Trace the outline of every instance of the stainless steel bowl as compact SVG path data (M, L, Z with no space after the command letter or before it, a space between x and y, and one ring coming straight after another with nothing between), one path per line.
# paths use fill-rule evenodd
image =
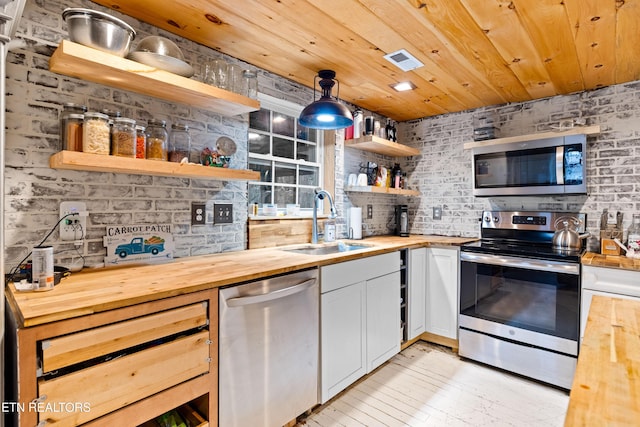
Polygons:
M172 57L181 61L185 60L183 53L177 45L172 41L164 37L158 36L147 36L139 41L139 42L135 49L136 52L148 52L160 55Z
M77 43L119 56L124 57L129 51L136 34L135 30L127 23L117 18L105 13L88 9L80 8L68 8L63 11L62 16L67 23L70 40Z

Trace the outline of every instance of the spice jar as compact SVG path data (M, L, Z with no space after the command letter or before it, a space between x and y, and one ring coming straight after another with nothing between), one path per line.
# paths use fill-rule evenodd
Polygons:
M110 152L110 132L107 115L95 112L89 112L84 115L83 134L83 152L90 153L108 155Z
M82 134L83 128L84 114L67 114L62 120L61 127L62 125L62 137L63 149L66 150L83 152L82 140L83 142Z
M146 159L146 138L145 127L140 125L135 126L136 132L136 158L141 159Z
M191 141L190 140L190 136L188 132L188 126L184 124L173 124L170 138L168 160L172 162L181 162L185 158L189 159Z
M86 106L73 103L65 103L60 114L60 147L65 150L82 151L81 140L81 128L82 120L80 120L80 128L73 124L72 132L80 132L78 139L80 145L75 149L71 148L72 144L68 144L69 140L67 133L69 131L67 121L71 114L79 115L83 116L87 109ZM74 121L78 121L76 116Z
M146 129L146 158L154 160L167 160L167 151L168 133L166 127L166 121L153 119L150 120Z
M111 154L118 156L136 158L136 139L135 120L128 118L117 117L113 121L113 126L111 132Z

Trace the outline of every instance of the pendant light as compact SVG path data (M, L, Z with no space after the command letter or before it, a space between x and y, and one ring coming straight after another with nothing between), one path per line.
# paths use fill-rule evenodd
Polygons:
M338 82L338 95L339 93L339 82L335 79L336 73L332 70L320 70L314 80L314 102L304 108L300 115L298 120L301 125L309 128L318 129L340 129L348 127L353 124L353 116L349 110L335 98L331 96L332 87ZM315 84L318 77L320 78L319 85L322 90L322 95L320 99L315 100Z

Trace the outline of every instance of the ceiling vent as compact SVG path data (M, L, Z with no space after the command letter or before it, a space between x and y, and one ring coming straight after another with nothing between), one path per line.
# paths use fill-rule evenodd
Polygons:
M395 65L399 68L404 71L410 71L417 68L424 66L420 61L404 49L400 49L400 50L390 53L383 57Z

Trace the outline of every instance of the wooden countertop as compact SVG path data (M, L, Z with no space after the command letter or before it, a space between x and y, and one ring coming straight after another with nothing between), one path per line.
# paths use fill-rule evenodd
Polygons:
M614 255L604 255L587 251L581 258L581 263L585 265L601 267L616 268L631 270L640 271L640 259L632 258L627 258L626 256Z
M565 421L565 427L576 426L625 426L638 425L640 418L640 302L600 296L594 296L592 300L583 342L581 347L575 376L570 395L569 407Z
M352 242L372 246L362 250L324 255L309 255L282 251L283 248L270 248L239 251L177 259L169 263L111 268L75 273L65 279L52 290L44 292L18 292L12 283L7 287L6 298L21 327L28 327L108 310L197 291L254 280L274 275L390 252L404 248L437 245L457 245L476 240L472 238L420 235L413 235L408 237L388 236L376 236Z

